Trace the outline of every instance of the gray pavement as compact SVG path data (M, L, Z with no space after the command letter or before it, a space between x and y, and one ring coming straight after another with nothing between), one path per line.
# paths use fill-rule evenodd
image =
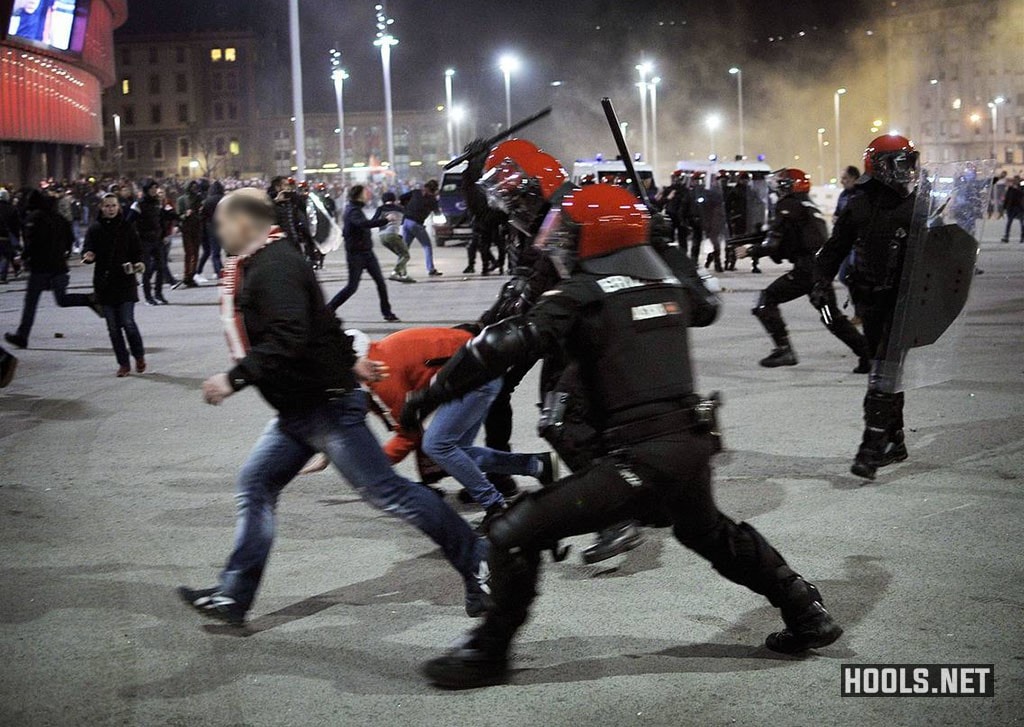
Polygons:
M998 245L990 228L963 333L963 353L953 380L907 394L910 458L867 485L847 473L860 433L859 409L866 379L849 373L855 362L801 301L784 306L801 364L768 372L755 364L770 346L749 310L756 291L779 272L729 274L721 322L692 336L700 388L724 391L727 452L717 460L717 492L724 511L755 523L797 568L818 584L847 633L837 644L805 659L778 657L759 645L778 620L761 599L722 579L663 531L651 531L644 547L599 567L582 566L577 557L547 567L535 615L517 644L516 678L509 686L458 694L433 691L417 675L418 664L439 652L467 627L458 578L419 533L370 509L333 472L302 478L285 491L279 510L279 538L249 631L243 637L202 622L174 599L176 584L209 584L232 541L233 475L270 413L255 392L244 392L217 409L200 403L199 384L227 364L212 287L168 293L172 306L137 309L152 373L118 380L103 324L86 310L59 310L45 299L16 380L0 397L0 725L1006 725L1024 722L1024 594L1021 538L1024 513L1024 245ZM840 663L995 663L995 698L840 699ZM487 305L501 281L456 275L465 263L461 248L438 251L444 279L391 288L396 310L408 325L449 325L472 318ZM379 321L373 286L368 281L343 311L347 321L377 335L396 329ZM541 446L533 434L535 380L517 391L516 445L523 450ZM0 326L15 328L23 283L0 287ZM342 263L335 258L322 276L329 292L341 287ZM77 267L72 282L84 288L90 271ZM417 250L412 274L422 276L422 257Z

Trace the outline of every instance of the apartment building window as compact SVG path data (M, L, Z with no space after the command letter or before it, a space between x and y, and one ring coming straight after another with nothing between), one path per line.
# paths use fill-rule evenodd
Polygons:
M176 63L180 64L185 63L186 59L186 54L184 46L179 46L175 48Z
M157 64L159 61L158 48L151 46L149 49L149 64Z
M126 160L133 161L137 158L137 149L135 140L129 140L124 141L124 155Z
M210 78L210 83L211 87L214 92L219 92L223 90L223 74L219 72L212 72Z
M214 48L210 50L210 58L212 62L219 62L223 60L223 50L219 48Z
M229 143L229 151L232 156L239 156L241 152L240 151L240 141L236 138L232 138Z
M152 125L158 125L162 123L162 109L161 105L157 104L153 104L150 109L150 120Z
M186 137L181 137L178 141L178 147L179 157L190 157L190 140Z
M189 119L189 114L188 105L184 103L180 103L177 107L177 119L179 123L188 123Z
M225 138L221 137L217 137L214 142L215 152L216 156L225 156L228 150L227 145Z
M189 165L181 165L179 172L180 176L185 177L190 176L191 171Z
M237 71L229 71L224 74L224 88L229 91L237 91L239 87L239 77Z
M133 126L135 123L135 107L131 105L127 105L122 108L122 121L125 126Z
M152 156L154 160L164 160L164 147L162 139L155 139L153 142L152 152Z
M227 102L227 115L228 119L233 120L237 120L238 116L238 105L234 102Z
M156 74L152 74L149 78L149 93L154 95L161 94L161 83L160 76Z
M121 49L120 54L120 59L121 65L126 66L131 65L131 49L126 47Z
M213 117L215 121L224 121L224 107L223 103L219 102L215 102L213 105Z
M187 92L188 88L187 78L186 74L182 73L177 73L175 77L175 89L177 93L183 93Z
M125 76L121 81L121 89L122 95L126 96L131 94L132 88L132 82L130 76Z
M237 53L235 48L231 47L224 49L224 60L227 62L235 62L237 59Z

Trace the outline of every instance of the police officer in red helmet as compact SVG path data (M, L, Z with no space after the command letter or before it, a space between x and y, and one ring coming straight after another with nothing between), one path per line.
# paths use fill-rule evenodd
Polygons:
M830 237L817 256L813 297L820 302L825 300L832 288L832 281L844 260L853 252L851 279L848 284L862 318L869 356L873 364L864 406L865 431L851 470L855 475L874 480L878 468L907 459L908 454L904 443L903 420L903 392L892 391L881 374L880 362L885 359L902 275L906 243L911 231L916 199L919 155L912 141L901 135L889 134L875 138L864 152L864 174L855 186L860 194L853 196L837 220Z
M676 539L708 560L721 575L762 595L782 611L785 628L767 637L767 647L787 654L832 644L843 632L823 606L818 589L801 578L751 525L730 520L717 509L711 489L709 460L715 445L707 408L694 392L687 331L692 302L684 286L650 245L650 215L626 189L598 183L566 194L550 210L535 240L564 277L528 312L488 327L450 360L428 389L412 394L402 415L404 425L415 426L437 406L458 397L516 365L534 361L554 350L563 350L578 367L593 420L601 435L602 449L592 464L545 490L524 496L490 526L493 609L462 645L425 665L424 673L435 684L450 688L468 688L504 682L508 676L508 653L514 635L525 621L536 592L541 552L566 537L592 532L628 518L661 527L671 526Z

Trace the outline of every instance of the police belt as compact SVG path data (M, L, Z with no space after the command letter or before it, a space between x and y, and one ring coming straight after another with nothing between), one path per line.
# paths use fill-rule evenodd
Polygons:
M696 429L705 425L698 405L679 409L624 425L609 428L602 433L603 442L609 449L613 450L675 433Z

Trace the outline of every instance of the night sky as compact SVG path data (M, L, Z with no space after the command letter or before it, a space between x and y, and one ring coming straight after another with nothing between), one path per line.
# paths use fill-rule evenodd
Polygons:
M850 87L853 99L861 76L866 76L862 97L876 106L885 93L871 86L872 66L884 75L885 48L872 29L888 3L881 0L684 0L638 3L619 0L505 1L477 0L392 0L386 4L399 45L393 51L393 79L395 109L429 109L444 101L443 70L456 68L455 97L478 118L478 129L504 118L502 79L496 65L499 54L511 50L523 60L523 68L513 78L513 115L523 115L550 103L557 113L537 134L558 154L579 155L600 144L610 146L602 135L599 98L607 94L616 99L621 115L639 125L635 64L644 56L654 61L663 82L659 96L660 118L668 156L706 152L702 119L711 111L721 112L728 127L735 111L736 81L726 71L731 65L743 66L749 140L779 157L806 150L814 141L814 130L831 117L831 90L837 82ZM375 0L301 0L306 110L333 110L333 87L329 79L328 49L338 46L351 77L346 83L346 108L353 110L381 110L382 86L379 53L373 45ZM250 28L267 41L263 51L265 97L285 113L290 103L287 75L287 0L178 0L174 3L129 0L130 18L122 34ZM790 127L801 141L778 138ZM572 149L566 149L566 134L578 137ZM820 99L820 108L808 108L806 98ZM879 114L879 108L863 108L865 118Z

